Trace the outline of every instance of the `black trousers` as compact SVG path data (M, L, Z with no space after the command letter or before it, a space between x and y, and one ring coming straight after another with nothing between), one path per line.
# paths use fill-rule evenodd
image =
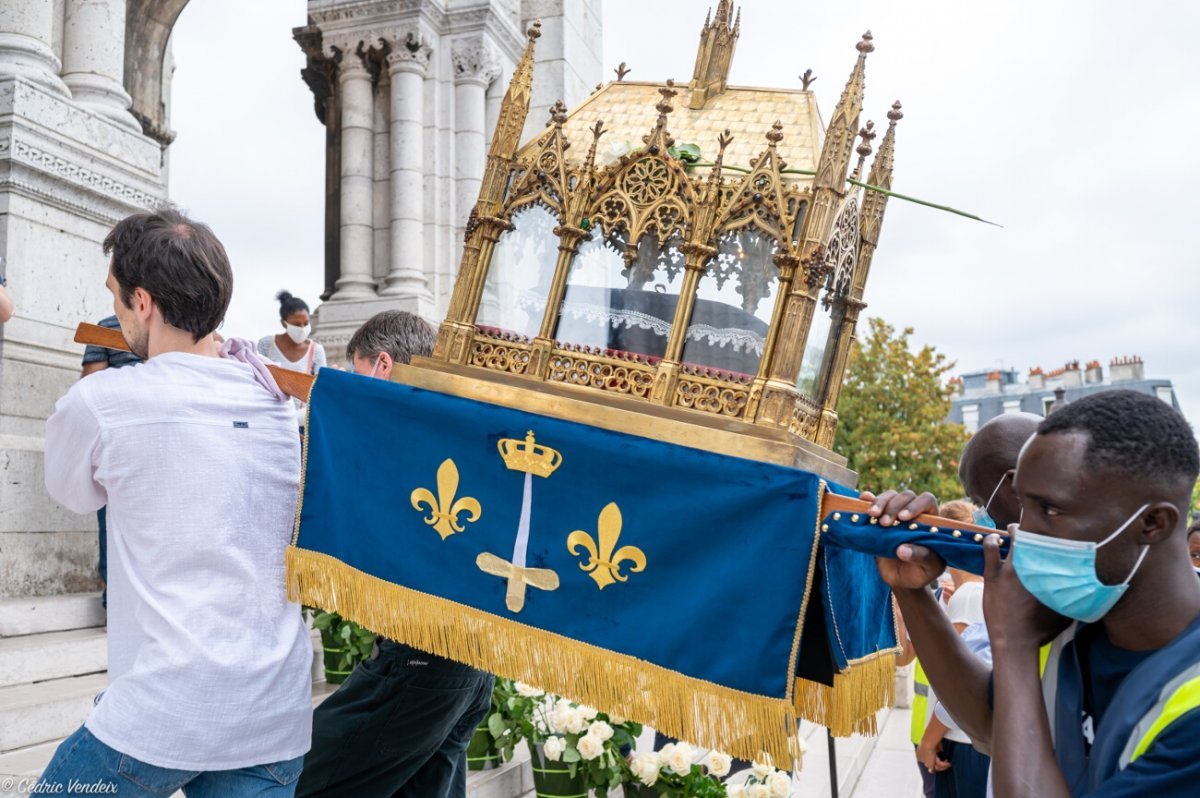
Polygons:
M297 798L345 796L391 798L464 798L466 786L466 750L471 737L490 709L493 677L485 672L381 638L377 657L360 665L314 712L312 748L306 757L296 793Z

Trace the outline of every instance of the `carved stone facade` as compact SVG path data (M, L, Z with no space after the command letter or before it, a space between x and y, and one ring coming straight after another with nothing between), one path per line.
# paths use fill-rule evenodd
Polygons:
M188 0L0 0L0 251L17 315L0 327L0 583L0 597L53 595L97 588L95 519L69 513L45 496L42 463L45 418L79 374L81 348L72 341L75 324L110 314L111 301L103 285L106 263L100 244L114 222L166 199L170 121L171 32ZM504 87L524 44L523 23L534 14L559 33L546 58L558 58L586 41L588 80L546 81L539 90L574 101L599 78L599 0L576 0L568 13L565 0L309 0L309 25L295 32L309 59L302 76L314 91L316 116L327 126L326 263L330 300L319 309L319 335L336 358L354 328L380 308L411 308L437 324L452 288L465 224L485 162L485 137L495 122Z
M99 244L116 220L165 199L165 109L157 107L158 136L148 135L132 109L134 92L144 101L147 92L126 89L127 0L42 0L0 3L0 253L17 313L0 328L0 558L0 597L44 595L89 590L97 586L95 518L74 515L53 503L44 493L42 467L44 424L56 401L79 375L79 347L71 341L76 323L110 314L111 301L104 287L106 263ZM136 24L131 37L156 81L153 102L162 101L166 36L157 48ZM128 0L151 17L162 17L161 0ZM175 16L186 0L174 0Z
M398 308L418 313L435 325L445 316L461 253L466 223L481 186L488 140L495 125L505 87L524 46L524 29L540 18L544 33L529 132L537 131L554 101L579 102L600 79L600 0L473 0L451 3L440 0L309 0L309 25L295 30L295 38L309 58L304 78L315 94L317 117L326 127L326 289L315 317L316 335L334 360L341 357L351 334L364 320L380 310Z

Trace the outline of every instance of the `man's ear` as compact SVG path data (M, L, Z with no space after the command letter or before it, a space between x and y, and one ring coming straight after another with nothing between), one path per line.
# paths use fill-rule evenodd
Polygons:
M390 380L392 375L394 360L387 352L381 352L379 356L379 371L378 376L383 379Z
M1178 508L1170 502L1160 502L1150 506L1142 515L1145 525L1140 534L1146 544L1157 543L1170 538L1175 532L1180 520L1180 514Z
M155 307L153 299L149 293L142 287L136 287L131 297L131 308L140 320L145 324L153 314Z

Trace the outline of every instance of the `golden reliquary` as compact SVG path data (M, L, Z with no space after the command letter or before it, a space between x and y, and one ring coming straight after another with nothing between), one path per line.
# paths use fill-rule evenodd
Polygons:
M692 80L686 87L624 80L624 69L571 112L556 103L544 132L522 145L519 140L530 105L537 23L503 100L477 202L468 220L460 271L432 358L419 358L395 375L404 383L712 451L804 468L847 485L855 482L843 458L832 452L838 398L891 183L897 102L866 181L860 178L875 135L872 122L859 129L866 57L874 48L868 32L857 45L858 58L825 133L806 73L802 89L768 89L727 86L727 77L741 23L725 0L704 25Z

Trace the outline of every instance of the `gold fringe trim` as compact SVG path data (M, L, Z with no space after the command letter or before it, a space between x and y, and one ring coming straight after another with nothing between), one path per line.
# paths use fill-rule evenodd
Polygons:
M834 686L829 686L801 678L795 679L794 704L796 713L801 717L828 728L834 737L847 737L854 733L872 735L878 734L876 712L893 703L895 684L895 650L890 649L850 663L848 670L834 675Z
M548 691L653 726L656 730L707 748L715 748L740 758L753 759L769 753L777 767L790 768L797 725L791 701L756 695L692 678L662 667L382 580L356 569L328 555L291 546L286 551L288 599L335 612L390 639L508 678L523 681Z

